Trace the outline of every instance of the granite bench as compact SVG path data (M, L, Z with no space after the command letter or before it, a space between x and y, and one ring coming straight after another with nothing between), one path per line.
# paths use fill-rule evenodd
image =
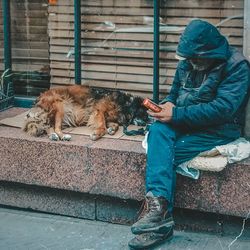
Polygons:
M130 221L144 196L145 154L140 142L126 140L103 138L95 142L91 141L87 136L74 135L71 142L53 142L45 138L32 138L17 128L4 126L0 126L0 204L25 208L31 208L36 210L86 218L105 220L104 216L109 217L111 221L125 223ZM217 173L209 172L202 172L198 181L178 175L175 202L175 207L226 215L244 217L248 214L250 207L250 158L239 163L228 166L225 170ZM23 109L13 108L0 113L0 119L20 113ZM124 214L127 216L118 216Z

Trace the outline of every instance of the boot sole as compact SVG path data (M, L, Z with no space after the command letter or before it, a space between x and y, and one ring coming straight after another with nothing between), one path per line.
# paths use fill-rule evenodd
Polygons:
M154 232L157 233L161 232L161 229L166 228L168 228L174 226L174 222L172 220L171 222L167 222L163 224L153 227L141 229L135 228L131 228L131 232L136 235L139 234L150 232Z
M165 239L159 240L147 246L143 245L145 246L133 246L127 245L130 247L128 248L132 250L143 249L149 249L153 247L155 247L159 245L167 242L172 240L173 239L173 235L170 236Z

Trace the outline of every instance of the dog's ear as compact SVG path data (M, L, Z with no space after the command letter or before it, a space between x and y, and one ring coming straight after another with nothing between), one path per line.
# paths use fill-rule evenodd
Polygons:
M131 112L133 112L134 121L135 120L136 120L140 123L147 123L149 119L148 117L147 110L142 104L143 100L143 98L139 97L134 97L132 105Z
M131 104L131 99L130 101L131 95L129 94L124 92L118 91L117 92L117 102L122 106L130 106Z
M130 111L135 111L141 107L142 105L142 101L143 101L141 97L132 97L130 98L131 102L131 106L132 110Z

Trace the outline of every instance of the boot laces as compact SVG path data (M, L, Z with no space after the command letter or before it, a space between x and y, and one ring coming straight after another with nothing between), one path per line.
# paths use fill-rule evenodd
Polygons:
M161 211L160 210L161 206L157 198L151 197L146 197L146 199L144 200L138 213L139 215L138 219L141 219L143 217L147 217L149 216L153 213Z
M159 198L147 197L147 202L148 210L149 214L150 212L154 213L155 212L159 212L161 210L161 206L158 199Z

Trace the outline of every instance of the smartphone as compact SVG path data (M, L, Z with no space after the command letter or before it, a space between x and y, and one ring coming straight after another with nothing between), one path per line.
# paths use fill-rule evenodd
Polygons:
M152 111L157 113L161 111L162 109L161 107L149 99L147 98L145 99L144 100L142 104L144 105L144 106Z

